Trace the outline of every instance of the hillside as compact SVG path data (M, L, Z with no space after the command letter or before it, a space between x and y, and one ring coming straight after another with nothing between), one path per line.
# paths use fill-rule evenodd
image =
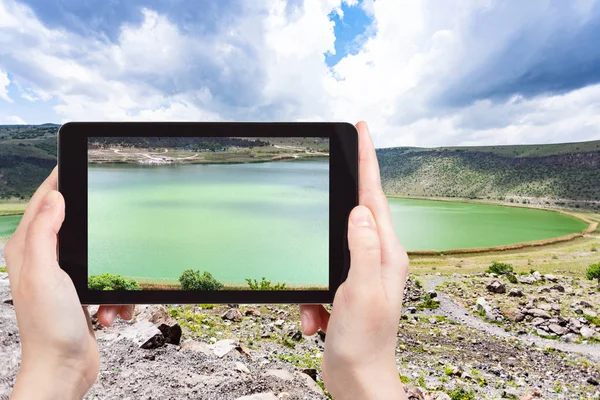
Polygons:
M377 150L380 166L384 190L388 195L409 196L462 198L512 201L530 201L525 199L542 199L549 204L564 205L573 199L579 205L600 200L600 141L593 142L541 145L430 148L389 148ZM596 203L587 206L593 208L599 207Z
M56 164L56 154L57 150L56 135L59 125L45 124L37 126L26 126L0 125L0 198L20 198L24 199L30 197Z
M566 206L582 206L588 208L600 208L600 140L591 142L559 144L473 147L415 148L406 147L377 149L384 189L388 195L424 197L466 198L515 202L539 202L547 205ZM38 126L0 126L0 198L29 197L55 164L57 125L47 124Z

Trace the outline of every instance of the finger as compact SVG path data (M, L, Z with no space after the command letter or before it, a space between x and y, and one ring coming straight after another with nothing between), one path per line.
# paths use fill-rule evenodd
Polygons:
M133 316L134 309L134 305L122 305L119 311L119 315L122 319L127 320L131 320Z
M380 171L374 147L367 124L364 122L360 122L356 125L359 133L359 203L369 208L372 212L378 228L382 249L381 257L382 267L386 270L384 274L391 275L395 285L406 276L408 263L405 251L398 240L393 224L388 201L381 186Z
M25 252L23 265L27 265L27 271L21 271L21 274L26 273L37 274L50 267L58 267L56 255L57 235L64 219L64 200L61 194L55 190L51 190L40 200L39 211L33 218L29 224L25 239Z
M27 231L29 225L39 210L41 202L47 193L53 190L57 190L58 170L56 166L51 173L46 179L38 188L31 199L21 220L17 228L12 236L15 237L24 236Z
M327 317L326 321L322 321L322 313L321 309L325 310L325 313L329 314L322 305L314 304L308 305L300 305L300 309L301 323L303 333L307 336L311 336L315 334L320 328L324 331L326 331L327 327L323 322L328 322L329 318Z
M115 305L117 306L109 305L111 306L100 306L98 310L97 315L98 320L103 326L108 327L115 321L116 317L119 313L122 306Z
M22 257L24 253L25 243L25 237L30 223L38 212L40 207L40 203L44 196L50 191L56 189L57 185L57 169L55 168L50 175L37 190L30 201L24 214L17 228L11 237L5 248L7 266L13 282L17 279L23 261Z
M372 287L373 284L379 284L382 276L381 263L381 244L377 227L376 222L371 212L367 207L359 205L353 209L349 217L348 232L348 242L350 253L351 264L348 275L347 282L350 290L366 288Z

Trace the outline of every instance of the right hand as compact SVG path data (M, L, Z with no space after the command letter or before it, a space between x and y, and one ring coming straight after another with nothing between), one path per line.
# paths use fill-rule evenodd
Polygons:
M359 205L352 212L349 219L348 238L351 257L351 265L347 279L336 291L331 316L322 305L301 305L302 328L306 335L313 335L319 328L327 332L323 364L323 381L335 400L354 399L407 399L398 376L395 357L396 342L405 282L408 272L409 260L394 231L389 205L381 187L378 163L372 141L366 123L361 122L356 125L359 132Z

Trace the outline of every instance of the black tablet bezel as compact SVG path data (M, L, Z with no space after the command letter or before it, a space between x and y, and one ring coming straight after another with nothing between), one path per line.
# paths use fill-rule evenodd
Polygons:
M59 263L73 281L82 304L137 304L158 303L162 304L197 303L331 303L339 286L346 278L350 263L350 258L347 241L347 219L350 212L358 203L358 132L353 125L346 123L215 123L201 122L197 123L175 122L72 122L61 126L58 136L58 180L59 190L65 198L66 210L65 220L59 233ZM123 291L93 291L87 289L87 252L88 248L87 237L87 170L87 149L89 137L158 137L162 136L197 137L324 137L330 138L329 265L329 290L323 291L300 290L296 291L191 291L169 290Z

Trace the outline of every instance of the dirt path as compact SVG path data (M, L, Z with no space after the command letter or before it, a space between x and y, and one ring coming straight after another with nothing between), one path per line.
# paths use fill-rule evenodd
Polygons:
M448 318L484 333L497 337L507 339L517 340L527 345L534 345L544 348L553 348L559 351L580 353L600 362L600 345L568 343L542 338L531 334L521 335L517 335L506 331L500 326L486 322L470 313L467 309L453 301L451 298L439 291L437 291L440 307L435 311ZM425 290L435 290L438 285L448 281L458 281L454 278L444 277L435 277L424 282Z

